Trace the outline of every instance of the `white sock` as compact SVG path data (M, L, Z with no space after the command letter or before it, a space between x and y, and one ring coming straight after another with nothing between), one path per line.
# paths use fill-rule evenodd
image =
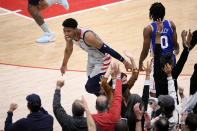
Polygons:
M50 33L50 32L47 25L44 23L40 26L44 32L46 32Z
M47 5L50 6L56 3L59 3L59 0L47 0L45 1L49 4Z

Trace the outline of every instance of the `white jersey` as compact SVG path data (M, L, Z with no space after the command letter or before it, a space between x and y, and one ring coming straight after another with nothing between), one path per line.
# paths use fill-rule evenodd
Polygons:
M85 33L90 31L91 32L93 31L85 29L84 28L78 27L78 28L80 31L80 39L78 41L74 40L73 41L74 44L78 46L82 49L88 53L88 58L87 71L87 75L91 77L92 77L100 73L102 73L106 72L107 69L112 59L110 55L108 54L104 54L101 52L95 47L87 45L85 41L84 40ZM102 40L93 32L97 38L103 42L104 44L104 41Z

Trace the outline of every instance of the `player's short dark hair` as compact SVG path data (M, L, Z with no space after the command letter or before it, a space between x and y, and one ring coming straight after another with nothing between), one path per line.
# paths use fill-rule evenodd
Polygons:
M101 101L96 100L96 109L100 112L104 112L108 107L108 103L109 105L107 98L106 101L99 102Z
M173 65L174 65L174 59L172 53L168 53L160 57L160 62L162 69L168 62L168 64Z
M152 18L154 22L155 21L158 19L164 20L163 19L165 15L165 7L161 4L163 3L157 2L156 2L152 4L149 10L149 17L152 21Z
M69 18L65 20L64 21L62 24L63 27L68 27L75 28L79 25L78 24L76 20L72 18Z
M72 110L73 116L82 116L84 113L84 109L79 103L80 101L79 100L75 100L72 105Z

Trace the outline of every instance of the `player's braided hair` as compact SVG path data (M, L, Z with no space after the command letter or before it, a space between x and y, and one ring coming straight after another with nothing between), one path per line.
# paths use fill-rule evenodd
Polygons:
M158 19L164 20L163 19L165 15L165 7L161 4L163 3L157 2L156 2L152 4L149 10L149 17L152 21L152 18L154 22L155 21Z

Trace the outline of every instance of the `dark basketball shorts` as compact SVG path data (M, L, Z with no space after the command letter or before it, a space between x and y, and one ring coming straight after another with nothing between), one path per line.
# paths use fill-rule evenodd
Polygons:
M39 5L39 1L41 0L28 0L28 4L34 5L36 5L34 6Z

